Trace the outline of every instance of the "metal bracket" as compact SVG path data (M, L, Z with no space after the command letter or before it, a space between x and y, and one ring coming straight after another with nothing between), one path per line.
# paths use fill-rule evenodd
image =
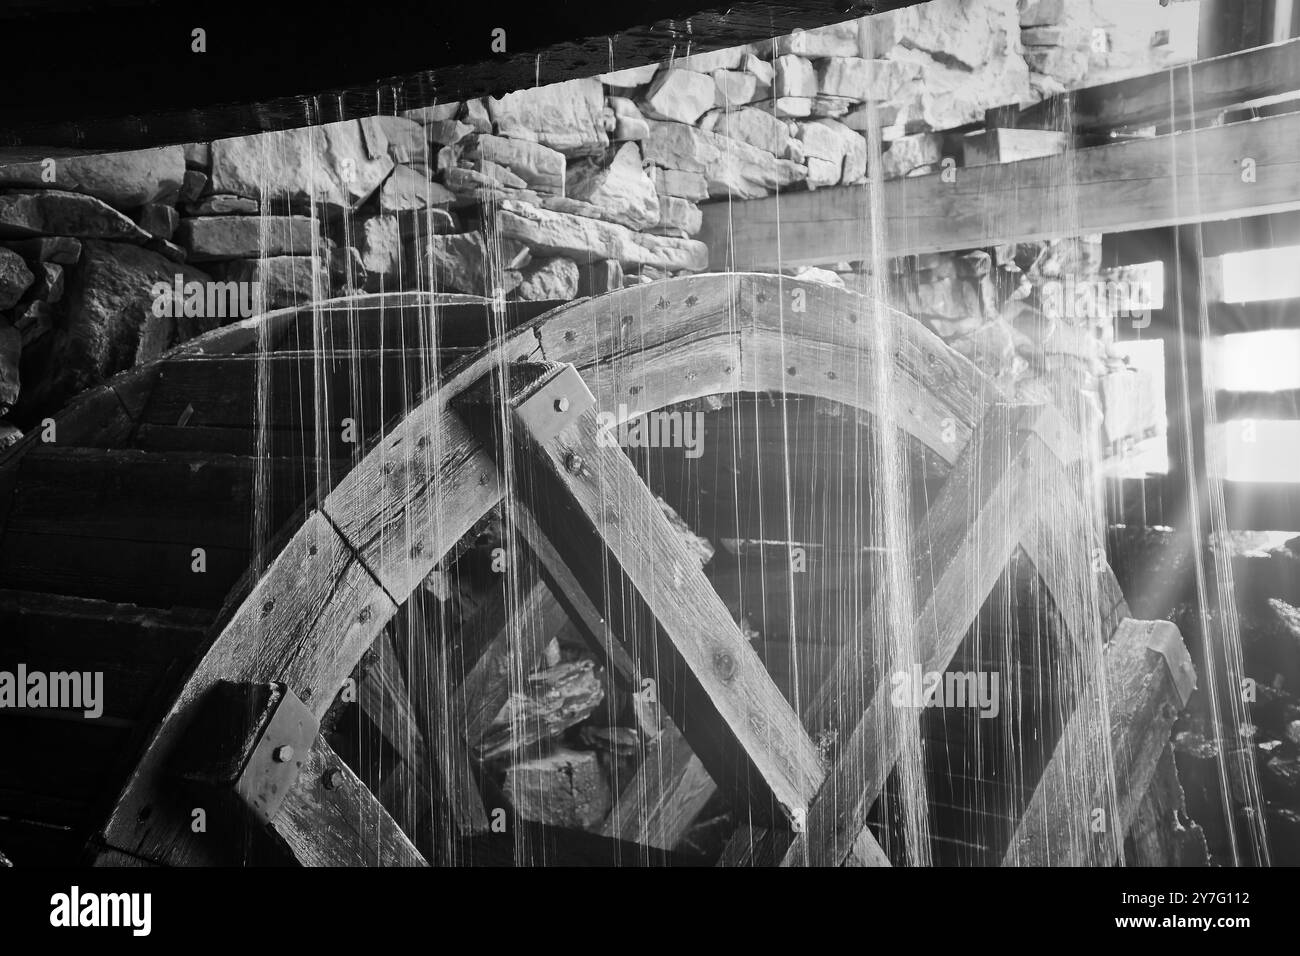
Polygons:
M209 692L171 765L171 772L182 780L231 795L251 810L260 823L271 822L294 784L319 733L319 723L307 706L282 683L241 683L222 681Z
M575 367L570 364L555 365L538 363L524 363L523 371L531 371L539 377L516 396L510 399L516 420L522 426L539 442L546 442L575 422L584 413L595 406L595 399Z
M235 793L261 821L271 822L285 797L294 785L307 755L319 733L319 726L313 714L297 696L281 684L273 686L279 689L280 696L254 745L247 762L235 783Z

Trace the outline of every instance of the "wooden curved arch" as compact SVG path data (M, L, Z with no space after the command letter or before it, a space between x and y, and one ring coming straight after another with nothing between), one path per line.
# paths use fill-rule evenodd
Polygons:
M211 646L176 698L102 832L103 843L162 863L190 861L188 816L161 796L157 783L166 756L192 716L197 701L219 680L284 681L319 718L377 634L440 559L503 496L496 466L451 408L452 400L500 364L524 360L572 363L580 371L601 408L625 417L686 400L729 391L771 391L818 396L881 415L950 462L956 459L988 407L1006 397L972 365L913 320L843 289L768 275L717 274L667 280L565 305L532 320L454 367L441 384L379 440L339 484L318 500L258 580L226 605ZM407 293L324 303L320 309L435 309L448 298ZM183 349L187 357L214 355L235 342L250 348L259 335L256 319L211 334ZM872 354L884 341L893 351L885 389L871 380ZM482 309L486 301L456 296L457 303ZM290 322L293 309L262 320ZM888 395L888 408L878 408L880 394Z

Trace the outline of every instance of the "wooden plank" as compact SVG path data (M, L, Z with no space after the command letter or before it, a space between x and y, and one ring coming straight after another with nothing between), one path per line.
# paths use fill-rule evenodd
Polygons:
M1157 867L1208 867L1210 863L1204 831L1187 813L1184 792L1178 776L1172 745L1167 743L1128 834L1132 852L1126 852L1126 862L1132 866Z
M659 668L661 699L715 778L756 791L750 803L759 815L800 819L821 776L816 750L723 605L619 448L606 447L599 439L593 398L571 366L536 369L524 389L510 391L518 475L529 477L521 492L540 528L555 545L593 603L602 609L634 659L674 661L674 668ZM644 629L635 623L641 612L653 623Z
M471 766L463 728L464 696L450 665L445 643L435 644L433 638L440 633L439 610L423 591L417 591L410 597L394 623L394 647L411 699L411 716L427 754L424 787L431 789L430 812L435 813L435 839L439 839L438 852L444 855L452 851L454 839L488 829L488 821L479 787ZM449 833L441 836L437 825L446 820Z
M272 562L267 572L227 601L230 616L179 695L134 772L103 829L101 843L159 862L175 864L203 862L211 851L192 840L188 803L166 782L165 765L204 696L219 680L263 682L282 680L319 717L329 707L338 688L396 608L323 515L314 512Z
M873 242L882 241L888 256L966 249L988 244L993 223L1000 242L1021 242L1088 233L1113 233L1300 209L1300 161L1290 144L1300 140L1300 113L1257 121L1079 150L1069 158L1073 177L1068 210L1063 207L1063 159L1052 157L958 171L956 183L944 182L940 174L885 182L883 240L877 234L870 214L868 189L850 186L791 193L743 203L706 204L701 238L708 244L713 268L743 270L869 259ZM1242 157L1256 160L1256 181L1243 183Z
M669 851L676 846L717 789L707 770L674 725L665 729L657 738L649 742L642 764L619 794L616 802L601 830L601 834Z
M1291 41L1247 49L1150 74L1052 96L1020 111L1019 124L1031 127L1061 115L1069 115L1077 132L1100 132L1116 128L1187 122L1196 117L1212 114L1230 106L1300 89L1300 41Z
M298 862L305 866L426 866L427 862L380 803L322 737L318 737L307 755L297 781L272 821L271 826Z
M128 720L151 720L194 662L195 655L203 647L212 613L187 607L162 610L38 592L0 591L0 669L12 670L21 661L32 671L94 671L104 673L104 716ZM11 779L20 779L25 771L18 770Z
M1195 672L1177 627L1166 621L1144 622L1129 618L1121 623L1105 653L1105 688L1094 683L1085 689L1006 851L1002 864L1029 866L1094 865L1107 866L1116 863L1117 837L1128 831L1169 740L1170 733L1195 684ZM1080 759L1099 739L1110 741L1115 789L1113 802L1105 776L1093 762ZM1093 830L1099 820L1104 826L1102 833Z
M1032 485L1027 464L1042 440L1036 428L1045 412L1041 406L996 406L969 445L918 530L914 575L919 587L914 602L923 672L944 672L1022 536ZM892 682L872 673L872 655L865 646L851 644L842 649L840 662L804 714L811 729L832 728L838 739L832 769L811 808L805 833L796 834L780 857L782 865L840 866L862 838L868 811L882 789L897 757L900 742L889 729L895 711L890 700ZM862 637L869 635L874 610L863 617Z
M422 823L433 810L434 798L424 726L415 709L390 628L379 635L372 648L372 659L357 688L357 703L375 730L400 759L381 781L376 795L394 817L399 827L415 842L421 832Z

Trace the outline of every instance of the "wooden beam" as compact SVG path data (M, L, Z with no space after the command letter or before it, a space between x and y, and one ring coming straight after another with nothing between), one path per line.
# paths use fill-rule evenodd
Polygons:
M1208 867L1210 863L1204 831L1187 813L1184 791L1179 780L1172 743L1167 743L1128 834L1133 850L1125 855L1129 866L1161 867Z
M925 671L945 671L1023 534L1029 512L1024 506L1032 491L1027 467L1043 444L1039 427L1059 416L1046 407L995 406L986 416L914 535L918 550L914 560L915 610ZM786 839L775 857L784 865L840 866L852 854L857 864L878 865L886 858L869 845L863 847L866 816L897 759L897 743L889 732L891 682L875 672L871 650L873 607L854 630L859 640L846 642L820 691L805 710L805 724L814 732L828 728L838 737L833 768L812 806L806 832ZM752 854L734 846L723 857L753 866ZM756 839L752 833L741 830L731 842ZM778 838L763 834L764 844ZM882 590L875 603L888 599Z
M673 662L659 669L659 696L713 776L750 792L748 802L764 818L800 824L822 774L816 749L695 561L687 552L622 450L599 439L593 398L572 366L516 366L510 373L520 379L502 399L509 402L514 440L502 453L516 456L521 495L540 527L635 659ZM484 437L491 439L491 414Z
M670 726L648 744L642 764L621 792L600 832L605 835L664 850L671 850L677 845L717 788L707 770L676 727Z
M1061 115L1070 115L1076 132L1099 132L1121 127L1137 127L1158 124L1179 124L1242 103L1300 89L1300 41L1291 41L1248 49L1150 74L1052 96L1020 111L1019 124L1032 127Z
M1105 655L1105 688L1094 685L1084 690L1004 856L1003 865L1054 866L1115 864L1116 834L1122 836L1133 823L1179 712L1184 708L1196 682L1195 672L1177 627L1166 621L1146 622L1129 619L1121 623ZM1105 773L1081 756L1100 739L1110 741L1115 790L1113 803ZM1079 780L1080 772L1095 774L1091 779Z
M1078 150L1065 162L1059 157L1032 159L1013 164L958 170L956 182L945 182L941 174L887 181L883 187L883 237L873 232L869 188L845 186L785 194L754 201L705 204L702 238L708 244L712 269L753 270L871 258L872 245L879 240L888 256L977 248L996 242L1019 242L1090 233L1111 233L1300 209L1300 159L1291 145L1300 140L1300 113L1263 120ZM1255 181L1243 182L1242 159L1255 160ZM1067 191L1062 180L1069 170L1074 179Z
M381 804L323 738L319 737L308 753L295 785L271 822L272 827L300 863L305 866L425 866L426 861Z

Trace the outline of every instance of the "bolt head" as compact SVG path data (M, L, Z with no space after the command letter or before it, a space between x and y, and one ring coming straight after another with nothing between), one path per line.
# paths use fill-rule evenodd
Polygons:
M286 744L275 748L272 755L274 760L281 763L286 763L292 760L294 756L294 750L292 746Z
M567 412L570 406L569 400L565 397L561 396L555 400L554 405L557 412Z
M342 770L336 767L332 767L327 770L323 776L323 783L326 789L330 790L334 790L341 786L344 778Z
M566 462L566 467L569 472L574 475L580 475L584 466L584 460L578 455L574 453L570 453L567 457Z

